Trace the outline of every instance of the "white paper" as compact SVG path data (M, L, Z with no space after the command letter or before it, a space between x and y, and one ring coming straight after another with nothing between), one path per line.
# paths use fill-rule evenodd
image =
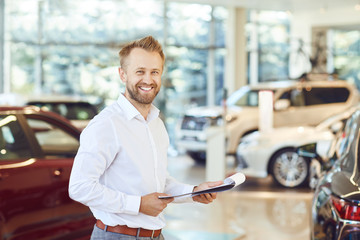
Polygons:
M224 183L218 186L203 190L199 191L186 193L177 195L165 196L159 196L160 199L163 199L175 197L180 197L187 196L191 195L192 197L195 196L202 194L209 193L220 192L229 190L243 183L245 180L246 179L244 174L239 172L239 173L234 174L227 178L223 181Z

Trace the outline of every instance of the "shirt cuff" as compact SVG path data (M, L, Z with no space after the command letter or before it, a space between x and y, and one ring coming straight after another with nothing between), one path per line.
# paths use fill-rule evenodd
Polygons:
M141 199L141 197L137 196L127 195L126 198L126 203L124 207L124 213L131 215L137 215L139 212L140 205Z

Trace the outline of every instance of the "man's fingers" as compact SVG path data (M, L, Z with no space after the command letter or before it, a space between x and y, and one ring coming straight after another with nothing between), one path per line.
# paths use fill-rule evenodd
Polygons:
M216 199L217 195L217 193L210 193L210 195L213 200Z
M173 196L172 198L160 199L162 201L166 203L167 204L173 202L171 201L175 201L174 200Z
M211 187L219 186L219 185L223 184L223 181L217 181L213 182L208 182L208 186Z
M161 193L157 195L159 196L157 197L162 201L168 203L172 203L170 202L174 201L174 197L168 198L159 198L161 196L170 196L170 195L162 193Z

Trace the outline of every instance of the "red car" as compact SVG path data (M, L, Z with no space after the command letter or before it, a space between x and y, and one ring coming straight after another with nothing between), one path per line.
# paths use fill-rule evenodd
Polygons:
M9 240L32 239L42 240L49 239L89 239L95 222L89 208L70 199L68 195L68 183L74 157L79 146L80 130L72 125L67 119L55 113L41 110L37 107L0 107L0 240Z

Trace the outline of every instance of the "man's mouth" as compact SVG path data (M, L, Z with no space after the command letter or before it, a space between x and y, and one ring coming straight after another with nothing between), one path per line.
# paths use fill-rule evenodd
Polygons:
M153 89L153 87L149 86L150 87L143 86L138 87L143 91L146 91L147 92Z

